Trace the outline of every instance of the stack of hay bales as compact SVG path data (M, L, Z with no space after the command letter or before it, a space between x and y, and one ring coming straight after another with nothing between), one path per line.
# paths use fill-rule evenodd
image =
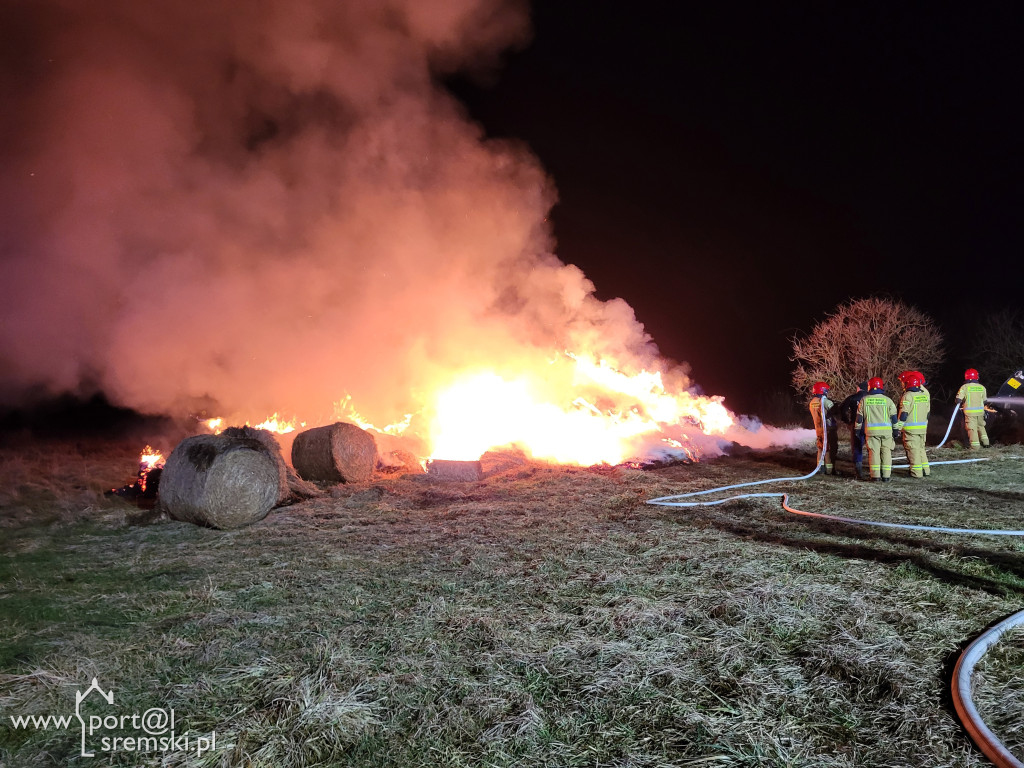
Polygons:
M263 519L280 498L281 486L279 467L271 451L263 441L254 437L221 435L197 435L183 439L168 457L161 479L159 491L160 507L175 519L221 529L235 529Z
M352 424L339 422L331 425L309 429L297 435L292 446L292 464L299 476L305 480L336 483L355 483L366 482L372 477L377 461L377 447L373 435Z

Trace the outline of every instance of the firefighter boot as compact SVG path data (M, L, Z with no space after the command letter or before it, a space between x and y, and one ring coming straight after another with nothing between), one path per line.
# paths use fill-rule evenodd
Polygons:
M863 464L864 463L860 462L855 463L855 468L856 476L858 480L862 480L866 479L866 477L863 468Z

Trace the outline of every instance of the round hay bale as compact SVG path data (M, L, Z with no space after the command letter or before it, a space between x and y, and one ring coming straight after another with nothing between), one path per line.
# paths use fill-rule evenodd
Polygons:
M174 519L221 529L239 528L264 518L279 498L279 475L277 465L265 446L257 439L219 435L196 435L182 440L168 458L161 477L159 493L161 507Z
M313 481L355 483L368 481L372 476L377 460L376 442L371 434L352 424L339 422L331 425L309 429L297 435L292 446L292 465L301 478Z
M229 437L252 439L258 440L265 448L277 466L279 481L279 491L275 506L283 504L290 496L288 469L279 444L273 433L267 430L247 426L229 427L223 430L220 434Z

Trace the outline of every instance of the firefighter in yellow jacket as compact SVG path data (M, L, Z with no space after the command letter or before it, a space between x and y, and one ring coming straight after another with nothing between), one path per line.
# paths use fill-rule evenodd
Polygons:
M829 399L828 395L830 388L826 382L818 381L812 386L812 397L809 402L809 408L813 421L816 433L817 455L817 463L821 464L823 443L827 432L827 454L824 467L825 474L835 474L835 469L834 465L838 449L838 442L835 418L830 413L835 404ZM822 413L824 409L824 420Z
M903 443L910 466L910 476L916 478L929 477L930 469L926 453L926 439L928 418L930 410L930 395L924 388L923 378L917 371L909 373L906 379L906 389L902 397L896 427L897 432L902 431Z
M964 416L964 421L970 443L970 449L974 450L982 446L989 447L989 440L985 425L985 414L984 403L987 396L985 387L979 383L979 372L972 368L965 371L965 382L957 392L957 400L961 405Z
M868 383L868 392L858 405L856 424L858 428L863 427L869 458L870 479L886 482L891 481L892 451L895 446L894 437L894 426L897 421L897 409L895 404L884 392L884 381L878 377L872 377Z

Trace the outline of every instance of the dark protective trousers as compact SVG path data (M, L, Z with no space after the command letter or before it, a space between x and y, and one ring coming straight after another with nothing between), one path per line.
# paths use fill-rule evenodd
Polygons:
M850 425L850 443L853 462L858 468L862 466L863 460L864 438L862 431L857 429L855 425Z

